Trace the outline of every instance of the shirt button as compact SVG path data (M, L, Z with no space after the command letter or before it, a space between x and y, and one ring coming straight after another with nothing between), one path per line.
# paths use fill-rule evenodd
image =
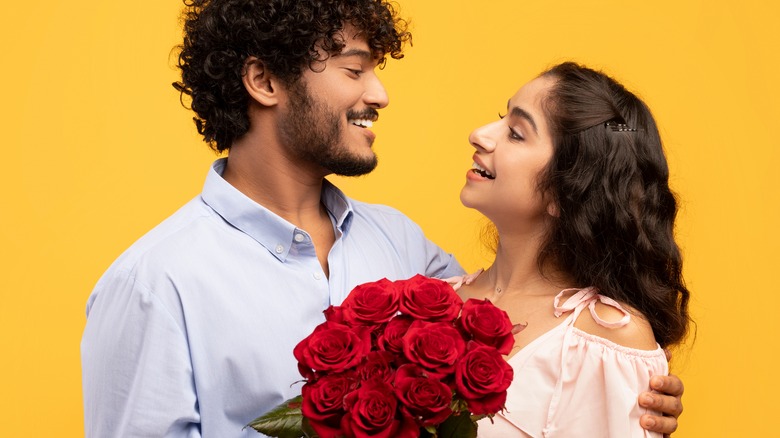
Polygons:
M315 280L319 280L323 277L322 276L320 273L316 272L313 275L313 276Z
M278 244L275 249L275 251L278 255L279 254L283 253L284 249L283 245L279 244Z
M294 237L295 242L301 243L300 242L304 241L305 238L303 234L298 234L300 233L294 235Z

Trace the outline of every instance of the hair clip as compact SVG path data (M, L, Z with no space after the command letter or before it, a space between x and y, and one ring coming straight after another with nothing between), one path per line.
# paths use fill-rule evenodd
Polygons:
M610 121L605 123L605 127L609 129L613 132L635 132L638 130L635 128L630 128L627 124L623 123L618 123Z

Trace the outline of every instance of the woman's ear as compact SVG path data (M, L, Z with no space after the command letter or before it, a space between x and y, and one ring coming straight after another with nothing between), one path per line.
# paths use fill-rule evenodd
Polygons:
M547 213L551 216L556 218L560 217L560 212L558 207L556 203L552 201L550 201L547 206Z
M248 57L244 65L244 73L242 80L245 88L251 97L263 106L273 106L277 104L279 98L278 94L279 88L277 78L271 74L262 61L255 57Z

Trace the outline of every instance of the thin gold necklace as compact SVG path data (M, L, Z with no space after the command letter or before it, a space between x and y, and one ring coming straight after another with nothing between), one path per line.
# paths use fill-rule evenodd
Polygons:
M496 267L491 267L490 270L489 277L492 281L490 282L493 283L495 294L500 295L504 290L498 284L498 277L497 272L494 268ZM495 275L491 275L494 274L495 272Z

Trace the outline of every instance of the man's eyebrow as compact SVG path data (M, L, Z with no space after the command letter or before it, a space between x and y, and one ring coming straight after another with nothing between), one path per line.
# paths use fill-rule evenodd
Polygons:
M336 56L342 57L346 57L357 56L364 59L369 61L374 59L370 51L366 50L355 48L341 52Z
M538 131L537 126L532 116L526 111L519 107L515 106L511 108L511 115L515 117L520 117L527 120L532 127L535 133L538 135ZM509 107L510 103L508 101L507 106Z

